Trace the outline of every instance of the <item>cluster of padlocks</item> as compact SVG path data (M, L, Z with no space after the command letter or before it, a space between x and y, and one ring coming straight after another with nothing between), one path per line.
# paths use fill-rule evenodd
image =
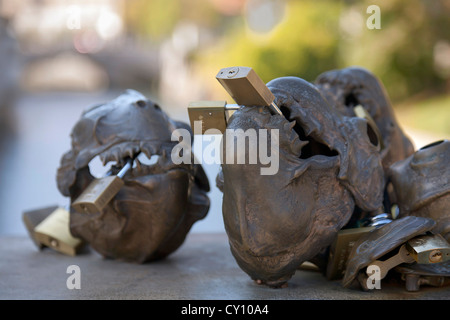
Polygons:
M443 286L450 283L450 167L450 140L441 140L415 151L397 123L388 98L380 81L368 71L358 68L335 70L321 74L313 84L297 77L282 77L265 84L250 67L233 67L220 70L216 77L237 104L229 104L225 101L190 101L188 110L191 126L170 119L160 107L136 91L129 90L114 100L85 111L72 130L72 149L62 156L57 176L58 187L62 194L71 198L67 208L52 207L24 212L23 219L31 237L39 248L49 247L67 255L75 255L87 244L106 257L128 261L147 262L163 258L179 248L193 224L206 216L210 205L208 195L210 186L202 165L193 161L174 163L172 154L180 142L175 139L177 130L187 130L193 138L194 134L223 134L223 155L221 169L216 178L217 187L223 192L223 218L231 250L240 268L258 283L274 287L283 287L296 271L308 263L312 264L330 280L342 279L343 286L349 287L358 282L363 289L372 289L389 274L404 279L408 291L417 291L421 285ZM261 136L260 130L272 138L264 147L277 157L277 173L263 175L259 169L266 167L268 162L224 161L229 153L228 142L232 142L233 159L250 159L251 143L263 148L261 140L247 140L249 129ZM87 165L97 155L104 163L115 163L104 178L93 178ZM138 159L139 154L158 158L156 162L145 164ZM191 131L200 122L201 132Z

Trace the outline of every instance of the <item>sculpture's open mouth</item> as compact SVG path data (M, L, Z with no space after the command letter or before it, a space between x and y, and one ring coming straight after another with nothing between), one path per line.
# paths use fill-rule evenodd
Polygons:
M183 170L189 173L190 171L188 167L183 164L176 165L171 161L170 154L170 145L164 146L149 142L144 143L136 142L124 142L115 144L97 155L94 155L90 162L90 167L93 160L98 156L104 168L109 168L109 174L116 175L120 171L129 159L133 159L133 165L125 174L123 178L125 180L129 180L141 176L165 173L171 170ZM97 175L90 170L91 174L97 177Z
M298 137L299 141L306 142L302 144L300 159L307 159L312 157L316 155L322 155L330 157L339 155L336 151L331 149L329 145L323 141L317 133L317 131L313 130L307 133L305 131L300 123L295 118L291 116L291 111L288 107L284 106L280 106L280 109L287 120L290 122L291 128Z

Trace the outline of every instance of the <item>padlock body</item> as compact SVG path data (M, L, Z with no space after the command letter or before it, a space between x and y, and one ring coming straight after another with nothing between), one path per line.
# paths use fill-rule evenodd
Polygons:
M35 228L43 221L52 213L59 207L55 205L56 206L52 206L34 210L27 211L23 212L22 219L25 226L30 237L38 248L41 249L46 246L37 240L35 233Z
M412 239L407 242L406 247L416 262L420 264L428 264L445 262L450 260L450 244L439 234L430 234L422 236L416 237Z
M328 280L334 280L342 278L345 272L345 269L347 265L347 261L350 254L354 245L362 235L372 231L376 227L362 227L360 228L354 228L344 229L339 231L335 240L330 247L327 268L326 272L326 276Z
M34 230L35 238L44 245L64 254L74 256L83 245L83 241L72 236L69 226L70 214L68 211L63 208L59 207L39 224Z
M91 214L101 212L103 209L119 191L124 184L123 180L116 176L108 176L103 178L94 180L82 193L72 204L73 209L80 213L86 213Z
M209 129L217 129L223 134L227 126L225 114L226 115L225 105L226 107L226 101L197 101L195 102L191 102L188 107L188 111L191 127L194 130L194 134L204 134ZM196 131L197 127L195 123L197 121L201 121L201 133Z
M262 80L251 67L230 67L221 69L216 76L216 78L235 101L238 105L249 106L270 106L273 101L274 101L275 97Z

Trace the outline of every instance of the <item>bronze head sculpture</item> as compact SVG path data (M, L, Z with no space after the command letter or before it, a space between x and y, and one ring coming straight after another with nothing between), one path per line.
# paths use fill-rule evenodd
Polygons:
M354 117L353 107L359 104L363 106L368 112L373 119L380 132L384 147L381 151L382 162L384 170L387 171L392 164L409 156L414 152L414 148L411 142L401 129L395 117L394 112L385 89L380 80L367 70L359 67L351 67L343 69L327 71L318 76L315 82L321 92L326 98L331 106L335 108L342 114L350 117Z
M276 98L276 102L285 116L270 114L266 107L246 106L235 112L229 121L227 129L276 129L279 133L279 171L273 175L260 175L261 164L222 164L222 171L217 177L218 185L223 190L223 216L231 250L239 265L253 280L275 287L282 286L290 279L302 262L312 259L322 250L329 246L335 235L350 219L356 206L366 212L379 212L382 208L385 181L379 145L370 139L367 133L367 122L363 119L343 115L327 101L318 88L305 80L294 77L285 77L270 81L267 85ZM224 134L224 146L228 137Z
M197 164L174 164L170 158L171 151L176 142L171 140L172 132L178 128L188 129L188 125L170 119L161 108L138 92L133 90L129 90L110 102L93 107L84 112L72 131L72 148L62 158L57 174L57 181L60 192L74 201L94 178L89 170L89 162L98 155L104 164L113 162L112 173L116 174L127 158L132 158L142 152L150 159L154 155L158 156L157 163L145 165L135 159L136 166L123 177L125 184L107 206L102 210L94 214L78 213L71 209L70 230L73 235L86 241L97 251L105 257L141 263L165 257L178 248L183 242L192 225L207 214L210 205L208 196L209 182L201 166Z
M450 241L450 171L450 140L441 140L423 147L407 158L392 165L389 170L388 179L392 183L394 192L394 199L391 200L399 206L399 217L410 216L414 216L430 218L436 221L436 226L433 231L442 235L448 241Z

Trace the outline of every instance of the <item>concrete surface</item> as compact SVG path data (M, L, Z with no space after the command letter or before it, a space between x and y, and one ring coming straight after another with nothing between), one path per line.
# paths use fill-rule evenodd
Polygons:
M141 265L105 259L92 250L87 249L85 253L75 257L65 256L47 248L40 252L28 237L20 237L6 236L0 237L0 299L38 299L42 300L53 299L73 300L84 299L103 299L132 300L145 299L173 300L283 300L317 299L364 300L430 300L450 299L450 287L438 288L423 286L419 292L412 293L405 291L402 281L381 283L381 289L365 292L355 288L348 289L342 288L339 280L329 281L317 271L298 270L286 289L274 289L257 285L238 267L230 252L226 234L213 234L191 233L182 247L168 258L162 261ZM66 272L69 265L76 265L80 267L81 275L81 288L69 290L65 282L72 275Z

